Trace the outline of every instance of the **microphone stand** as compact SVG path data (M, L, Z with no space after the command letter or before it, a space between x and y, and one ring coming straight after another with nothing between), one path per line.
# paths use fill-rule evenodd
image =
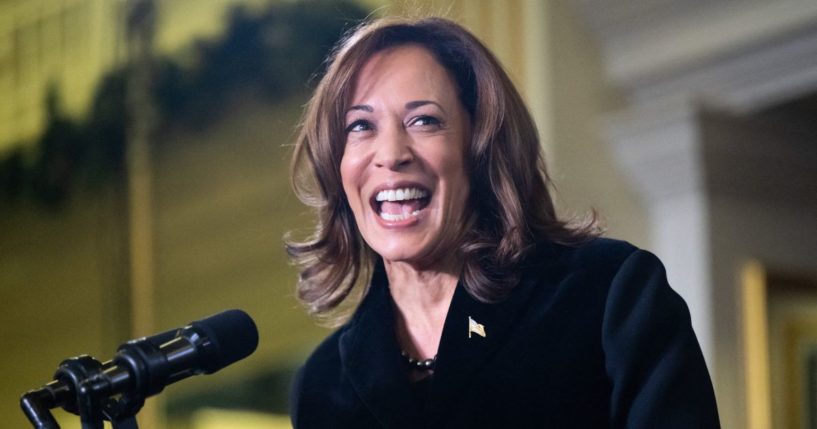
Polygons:
M110 384L104 375L105 365L90 356L83 355L65 360L60 364L53 381L42 388L30 391L23 395L20 402L22 410L35 429L61 429L49 410L61 405L66 411L79 415L82 429L104 429L103 420L110 421L113 429L139 429L135 417L144 404L144 394L135 393L123 394L116 400L110 396Z
M51 381L41 388L29 391L20 398L21 409L36 429L60 429L50 412L52 408L60 407L81 417L82 429L103 429L103 420L110 421L114 429L138 429L135 416L142 409L146 398L160 393L167 385L195 375L212 373L252 353L258 344L257 328L251 318L240 310L226 311L175 330L129 341L121 345L112 359L103 363L88 355L84 355L62 361Z

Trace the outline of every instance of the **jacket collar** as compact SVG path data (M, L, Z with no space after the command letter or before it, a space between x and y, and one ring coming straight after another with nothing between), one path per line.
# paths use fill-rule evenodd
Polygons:
M430 393L424 413L420 414L410 395L405 366L395 334L393 305L384 269L380 261L375 267L369 291L339 342L340 353L343 366L351 382L362 401L385 428L411 428L424 427L426 423L441 427L445 426L446 411L458 401L459 393L467 389L478 370L485 365L494 350L501 345L525 306L539 279L530 270L541 271L542 267L523 267L522 280L503 301L494 304L481 302L471 297L461 284L457 285L444 325ZM469 333L469 318L484 326L485 337ZM538 252L537 263L542 261L542 252ZM545 256L544 261L553 260Z
M417 410L411 398L405 368L395 334L393 305L383 264L379 261L374 270L369 291L339 341L340 355L343 367L352 385L362 401L384 428L417 428L422 426Z

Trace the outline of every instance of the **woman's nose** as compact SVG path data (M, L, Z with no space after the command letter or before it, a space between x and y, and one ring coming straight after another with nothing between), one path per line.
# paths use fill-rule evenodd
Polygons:
M404 129L397 128L386 132L381 132L376 143L376 153L374 159L375 166L391 169L399 169L409 164L415 159L410 147L410 138Z

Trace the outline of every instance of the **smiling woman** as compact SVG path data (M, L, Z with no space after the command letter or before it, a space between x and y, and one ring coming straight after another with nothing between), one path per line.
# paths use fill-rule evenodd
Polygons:
M471 34L450 21L432 18L415 22L384 19L359 27L338 48L305 113L292 161L294 190L304 203L317 209L317 223L314 236L306 242L288 242L289 253L302 268L298 295L312 313L326 316L346 299L364 272L372 269L379 258L357 228L365 219L357 218L346 188L348 181L341 177L342 159L347 165L368 138L387 147L377 149L381 156L396 148L416 157L419 151L385 133L397 132L397 127L376 120L391 121L395 108L416 114L401 118L406 136L450 137L462 125L462 144L461 170L467 176L462 187L447 191L466 199L465 211L443 221L447 238L453 229L461 233L455 253L461 255L463 286L478 299L488 302L501 299L518 282L518 265L542 236L564 245L584 242L596 235L595 223L571 226L557 218L547 186L548 180L535 126L522 100L495 57ZM387 204L385 218L399 215L393 206ZM416 60L423 60L422 67L402 70ZM374 96L381 105L367 104L363 99ZM422 159L409 168L427 167L429 163ZM412 59L403 59L393 51L412 54ZM434 203L455 201L447 195ZM385 106L386 98L398 106ZM451 150L450 144L434 151ZM405 87L400 94L395 93L400 84ZM414 142L434 140L413 138ZM426 98L436 94L438 100Z
M331 315L357 289L362 297L351 319L320 345L300 371L292 390L292 417L295 428L542 427L718 427L718 419L710 380L683 300L669 288L663 268L655 256L620 241L599 238L593 222L577 227L556 218L536 129L520 97L494 56L466 30L445 19L388 19L362 25L339 46L305 113L293 158L293 182L300 199L317 210L315 233L307 242L288 242L288 252L301 269L297 294L313 315Z
M362 237L369 247L383 259L389 270L397 263L405 263L420 269L450 272L454 285L458 276L456 261L444 257L454 255L467 221L466 206L469 184L464 165L466 140L470 127L467 113L457 98L456 83L427 50L417 45L407 45L386 50L374 55L360 71L355 80L352 106L347 114L347 137L340 168L344 191Z

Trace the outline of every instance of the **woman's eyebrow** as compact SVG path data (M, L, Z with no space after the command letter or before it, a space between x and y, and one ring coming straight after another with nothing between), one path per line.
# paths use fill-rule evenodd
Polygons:
M347 111L347 113L352 111L359 110L365 111L370 113L373 112L373 108L369 105L352 105Z
M420 107L428 104L432 104L436 106L444 112L446 111L440 104L434 101L428 100L418 100L414 101L411 101L405 104L405 108L409 111Z

